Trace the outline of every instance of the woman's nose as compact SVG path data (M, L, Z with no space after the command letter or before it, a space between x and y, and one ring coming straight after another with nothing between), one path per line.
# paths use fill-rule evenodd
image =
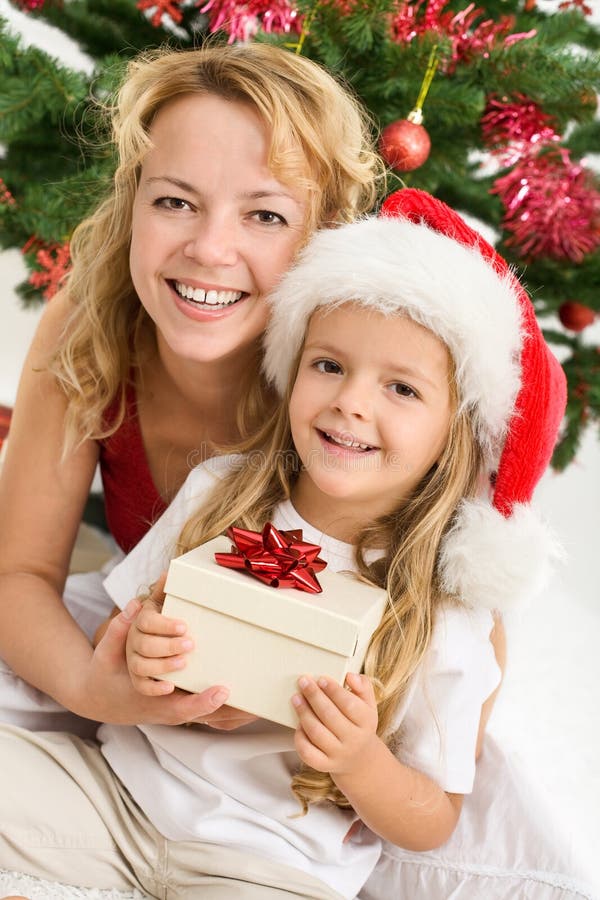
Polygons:
M222 266L232 266L237 262L238 254L235 226L231 223L224 219L219 220L207 218L195 225L194 232L188 238L184 248L184 255L194 260L205 268L214 268Z

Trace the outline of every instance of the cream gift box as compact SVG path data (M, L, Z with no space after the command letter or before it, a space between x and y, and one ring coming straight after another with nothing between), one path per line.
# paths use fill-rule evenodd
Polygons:
M327 675L343 685L347 672L360 672L370 637L380 622L386 603L386 592L346 575L323 570L317 575L323 593L311 594L292 588L275 588L262 583L246 573L222 567L215 562L215 552L229 552L232 543L227 537L218 537L171 561L165 588L164 615L186 620L189 634L195 640L195 650L188 655L186 669L162 676L179 687L197 693L214 684L225 684L230 690L229 705L295 729L297 721L291 702L300 674Z

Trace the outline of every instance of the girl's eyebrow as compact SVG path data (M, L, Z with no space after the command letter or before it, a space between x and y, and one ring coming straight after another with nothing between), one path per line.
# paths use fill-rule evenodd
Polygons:
M332 344L325 343L315 340L312 341L304 344L304 351L317 352L326 355L330 355L335 358L344 356L344 350Z
M406 377L410 379L416 379L428 384L434 388L438 383L430 377L418 367L404 366L399 366L396 364L390 364L389 369L396 375L400 377Z
M286 198L299 205L299 201L293 196L284 190L263 189L244 193L241 196L248 199L255 200L273 198ZM155 176L149 177L146 181L148 185L158 182L167 182L181 189L198 197L202 196L200 190L189 183L185 181L172 176Z

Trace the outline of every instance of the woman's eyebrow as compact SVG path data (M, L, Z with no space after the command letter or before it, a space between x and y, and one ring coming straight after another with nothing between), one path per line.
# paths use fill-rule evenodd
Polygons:
M298 204L300 203L294 196L283 189L279 190L269 188L255 191L244 192L238 196L253 200L273 198L284 198ZM194 193L197 197L201 196L201 192L198 188L183 180L173 176L163 175L165 176L152 176L147 178L146 183L151 184L158 182L167 182L189 193Z
M168 182L181 189L195 194L199 197L200 191L192 185L182 180L175 177L165 175L163 176L153 176L146 179L146 184L152 184L158 182Z

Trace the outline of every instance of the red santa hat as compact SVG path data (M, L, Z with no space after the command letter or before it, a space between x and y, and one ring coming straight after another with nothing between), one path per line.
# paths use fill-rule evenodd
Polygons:
M463 501L440 551L440 576L443 587L469 604L501 608L537 592L547 580L551 559L559 553L556 541L530 507L533 491L550 460L566 405L565 373L543 339L530 298L503 258L451 208L422 191L407 188L389 196L379 216L317 233L271 296L271 317L265 341L265 373L281 394L286 389L292 363L301 347L310 317L317 308L337 306L350 301L389 315L401 312L428 328L447 345L455 363L460 406L469 409L484 456L490 483L490 499Z

